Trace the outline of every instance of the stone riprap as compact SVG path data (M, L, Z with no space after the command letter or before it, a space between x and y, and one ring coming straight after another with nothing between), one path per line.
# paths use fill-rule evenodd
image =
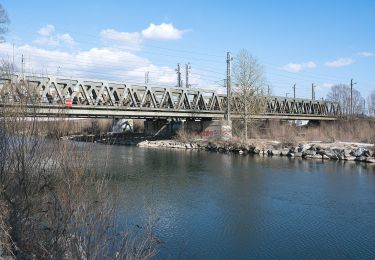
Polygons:
M162 140L150 141L146 140L137 144L140 147L167 148L188 149L194 149L225 153L250 154L257 154L265 156L274 156L295 157L307 159L328 160L334 160L355 161L371 163L375 163L375 145L362 143L338 142L332 143L310 142L302 143L295 145L284 145L278 141L256 140L252 143L247 144L231 142L210 142L200 141L187 143L171 140Z

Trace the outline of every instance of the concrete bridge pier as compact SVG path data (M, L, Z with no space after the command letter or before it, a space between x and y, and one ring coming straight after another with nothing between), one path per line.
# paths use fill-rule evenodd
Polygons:
M223 120L186 120L183 125L186 130L189 131L197 133L204 139L221 139L226 140L232 138L232 127L231 122L230 122Z
M133 132L133 121L132 119L114 118L112 121L112 132L115 133L132 132Z
M177 130L182 126L181 121L178 121L166 119L158 119L154 120L145 120L144 123L144 134L150 136L158 136L169 137L175 134L176 134Z

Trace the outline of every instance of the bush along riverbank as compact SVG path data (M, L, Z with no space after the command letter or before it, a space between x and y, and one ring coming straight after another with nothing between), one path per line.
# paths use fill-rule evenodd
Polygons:
M370 163L375 163L375 145L373 144L342 142L327 143L317 142L306 142L293 145L286 145L276 141L262 140L254 140L249 142L248 144L232 142L214 141L202 141L188 142L188 143L172 140L158 140L150 141L146 140L136 144L140 147L163 148L192 149L203 150L212 152L229 153L241 154L244 155L251 154L267 156L282 156L296 158L326 160L333 160L356 161Z

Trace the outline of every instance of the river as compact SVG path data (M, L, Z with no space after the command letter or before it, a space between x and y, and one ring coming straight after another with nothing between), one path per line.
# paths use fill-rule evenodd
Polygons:
M120 193L120 222L125 225L141 225L147 221L150 209L157 218L156 227L156 234L163 243L157 259L306 259L375 259L375 165L356 163L306 160L256 156L231 155L194 151L141 148L125 146L107 146L98 144L93 146L95 160L99 163L108 162L109 169L114 175L113 181Z

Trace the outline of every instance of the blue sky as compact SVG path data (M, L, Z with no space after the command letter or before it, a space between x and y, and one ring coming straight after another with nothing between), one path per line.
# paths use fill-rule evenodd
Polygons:
M176 82L175 68L177 63L192 63L191 82L198 87L218 87L225 77L225 67L226 51L230 51L234 56L241 48L245 48L256 57L263 66L267 78L274 94L284 96L292 91L293 84L297 83L297 97L311 97L311 83L316 85L316 98L324 97L332 84L341 83L349 83L352 77L357 83L356 88L366 97L375 87L375 35L374 31L375 17L375 1L366 0L348 1L296 1L177 1L77 1L37 0L33 1L9 0L0 0L11 20L10 30L6 37L7 43L0 44L0 55L4 58L11 58L13 54L12 44L15 43L15 61L20 65L22 53L25 58L25 71L36 73L63 75L69 77L87 77L111 80L122 80L142 83L145 71L150 71L150 83L172 85Z

